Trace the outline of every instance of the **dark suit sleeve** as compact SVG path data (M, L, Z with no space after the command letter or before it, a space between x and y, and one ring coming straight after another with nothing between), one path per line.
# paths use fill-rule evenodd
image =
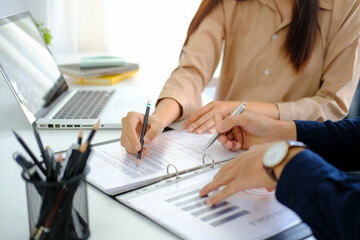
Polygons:
M350 176L336 168L327 162L320 156L310 150L305 150L294 157L285 167L279 180L276 191L276 196L279 201L297 213L312 229L315 236L319 239L360 239L360 179Z
M310 121L295 121L297 132L297 140L303 142L308 145L310 149L322 156L327 161L341 170L346 171L360 171L360 159L359 155L360 143L360 118L349 119L336 122L328 121L324 122Z

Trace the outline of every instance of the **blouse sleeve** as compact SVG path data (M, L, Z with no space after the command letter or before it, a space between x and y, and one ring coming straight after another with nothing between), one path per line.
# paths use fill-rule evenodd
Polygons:
M187 44L183 49L183 56L177 68L172 73L170 77L166 82L160 94L159 99L167 98L171 98L175 100L181 105L183 114L180 118L187 118L196 110L202 106L201 98L201 94L206 85L211 79L220 59L222 50L222 43L224 35L224 13L222 5L221 3L212 10L208 16L206 16L197 29L190 37Z

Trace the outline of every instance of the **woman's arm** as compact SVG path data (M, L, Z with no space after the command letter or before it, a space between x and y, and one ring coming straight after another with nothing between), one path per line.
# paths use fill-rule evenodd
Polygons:
M184 119L189 117L194 112L199 109L202 105L201 95L204 89L212 78L220 59L222 53L224 34L225 17L224 16L223 4L219 3L203 20L196 30L191 35L187 43L183 48L182 57L177 68L172 73L168 80L166 82L160 94L159 99L166 98L171 98L175 100L180 104L183 111L180 117Z

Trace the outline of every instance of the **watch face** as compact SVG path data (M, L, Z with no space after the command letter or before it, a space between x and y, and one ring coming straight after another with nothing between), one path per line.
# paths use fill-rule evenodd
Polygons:
M288 151L288 144L284 141L280 141L282 142L278 142L271 146L265 153L263 159L263 165L266 167L270 167L270 168L275 166L282 162L282 161L285 157Z

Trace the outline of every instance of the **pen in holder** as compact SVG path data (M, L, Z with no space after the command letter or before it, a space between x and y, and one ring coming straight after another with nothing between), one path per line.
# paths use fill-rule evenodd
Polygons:
M14 159L23 169L22 176L26 183L27 198L28 206L30 233L30 240L77 240L88 239L90 235L88 213L87 191L85 178L90 169L86 167L86 164L91 152L91 141L95 133L99 126L99 122L96 122L86 141L82 143L83 134L81 129L76 144L72 145L67 151L63 159L62 153L59 153L55 162L55 154L49 145L44 149L40 136L34 126L34 132L42 157L43 161L39 161L19 135L13 130L15 136L31 158L31 161L19 152L14 153Z
M30 239L88 239L90 235L88 213L87 191L85 178L90 169L86 168L83 172L66 180L50 182L42 181L35 181L29 178L27 173L23 171L22 176L26 183L27 198L30 230Z

